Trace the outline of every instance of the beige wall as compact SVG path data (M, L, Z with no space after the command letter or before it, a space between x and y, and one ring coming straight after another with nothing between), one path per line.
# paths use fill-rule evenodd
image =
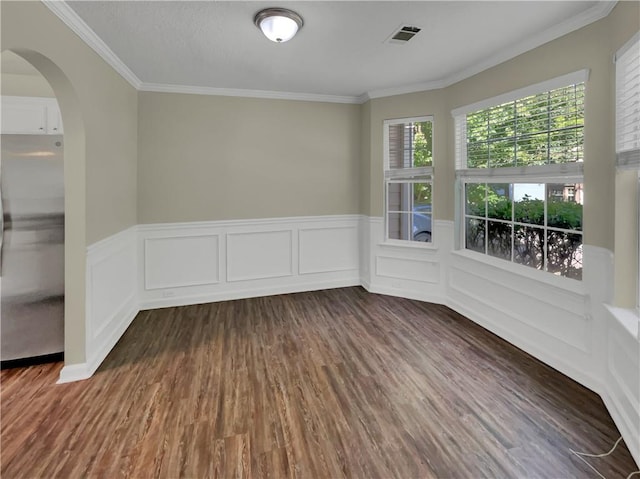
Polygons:
M53 98L55 94L44 77L33 75L11 74L3 72L1 82L1 92L2 96L16 96L39 97Z
M139 196L138 217L140 223L178 222L341 214L357 214L359 210L360 105L143 92L139 96Z
M620 2L608 17L560 38L444 89L371 100L370 151L368 165L363 161L362 175L370 174L369 210L366 205L360 210L375 216L383 215L382 153L382 119L434 114L434 161L435 169L434 214L437 219L454 220L455 193L453 188L455 176L454 139L454 124L450 113L452 109L585 68L590 69L585 110L585 187L584 236L587 244L603 247L614 251L614 186L615 182L614 127L614 66L612 62L614 52L637 31L640 18L639 2Z
M53 61L69 79L78 96L86 129L86 181L87 203L86 226L87 244L91 244L126 228L136 223L136 168L137 146L137 92L117 73L40 2L22 2L2 1L2 49L24 49L38 52Z
M360 196L359 203L359 213L370 217L371 213L370 203L371 185L371 102L368 101L361 106L361 133L360 169L359 174L360 178L359 187L359 192Z
M137 146L137 92L40 2L23 2L1 1L1 50L11 50L26 59L40 71L52 86L60 106L65 130L65 208L66 212L65 237L65 363L70 364L82 363L86 360L85 341L85 280L86 246L136 224Z
M433 116L433 150L434 176L433 205L433 214L436 219L448 218L453 216L453 212L448 210L452 207L449 200L449 189L454 185L446 183L446 176L440 176L441 172L446 170L446 165L448 161L448 152L446 130L448 112L442 90L436 90L375 99L371 100L370 135L370 175L371 179L369 201L371 216L382 216L384 207L383 164L383 120L407 117L428 116Z

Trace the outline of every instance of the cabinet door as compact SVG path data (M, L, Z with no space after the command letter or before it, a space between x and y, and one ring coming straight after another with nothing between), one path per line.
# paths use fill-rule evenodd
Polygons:
M47 134L63 134L63 126L60 111L57 105L47 105Z
M23 103L3 102L2 107L2 133L15 134L46 134L46 113L47 109L45 105L33 103Z

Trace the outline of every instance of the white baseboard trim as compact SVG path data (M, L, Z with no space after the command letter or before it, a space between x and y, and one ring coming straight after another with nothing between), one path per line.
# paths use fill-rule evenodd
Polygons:
M95 372L128 328L139 311L137 302L132 301L126 309L122 310L122 313L118 315L119 319L104 342L91 356L88 362L77 364L65 365L61 371L57 384L77 381L90 378Z
M608 411L619 430L636 464L640 469L640 425L635 429L626 416L621 413L621 409L613 397L605 391L600 395Z
M366 283L360 285L370 293L379 294L397 297L431 303L446 305L446 298L436 295L414 291L408 291L391 287Z
M559 358L548 354L548 352L534 346L527 340L502 329L489 319L468 308L457 301L447 297L446 305L458 313L532 356L598 394L602 389L602 384L595 378L587 375L572 366Z
M78 364L65 365L60 372L59 378L56 384L61 384L83 380L88 379L93 374L89 372L88 363L80 363Z
M356 277L336 280L308 283L291 284L225 291L200 295L190 295L141 301L139 305L140 310L146 310L170 307L183 306L233 300L260 297L304 292L345 287L360 286L360 280Z

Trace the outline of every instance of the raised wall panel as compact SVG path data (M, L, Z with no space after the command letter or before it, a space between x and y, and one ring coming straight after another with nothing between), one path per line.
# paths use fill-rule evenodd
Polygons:
M219 282L219 235L198 235L155 238L146 238L144 247L145 255L145 290L212 284Z
M299 274L307 274L351 270L355 270L359 268L358 257L358 230L356 226L321 228L307 228L299 230Z
M440 274L438 263L431 261L384 256L378 255L376 258L376 275L391 278L415 281L429 283L438 283Z
M487 312L487 316L500 322L500 317L506 315L509 321L518 322L538 330L579 350L585 352L589 350L588 324L585 315L584 299L577 301L576 307L572 312L567 310L565 304L549 302L546 298L554 295L553 286L530 282L525 277L517 280L510 275L504 277L488 267L484 274L458 266L452 266L449 272L450 290L469 304L473 301L483 305ZM512 329L512 325L504 324L503 328Z
M232 282L282 277L293 275L293 262L292 257L293 253L292 230L283 230L279 231L257 231L227 234L226 243L227 281Z
M91 295L91 331L92 339L96 339L104 333L123 306L131 301L136 296L135 273L135 252L132 247L127 246L91 265L90 269Z

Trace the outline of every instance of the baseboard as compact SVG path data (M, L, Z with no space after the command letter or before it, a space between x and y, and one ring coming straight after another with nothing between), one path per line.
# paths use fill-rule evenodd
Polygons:
M361 285L370 293L385 295L426 302L437 304L446 304L446 298L439 295L437 295L415 291L399 289L396 288L378 285L368 283L367 285Z
M556 357L552 357L546 352L530 344L528 340L503 330L490 320L449 297L446 302L446 305L458 313L511 344L563 374L591 390L599 394L602 390L602 385L597 379L578 370Z
M93 353L87 362L83 363L69 365L65 365L61 371L59 379L57 382L59 384L87 379L92 376L122 336L140 310L134 296L118 316L120 318L113 327L108 335Z
M636 431L626 418L620 413L620 409L614 399L605 391L600 395L604 404L621 434L625 443L633 458L637 466L640 468L640 428Z
M232 300L287 294L345 287L360 286L360 279L355 277L336 280L316 282L281 285L224 291L200 295L173 296L175 297L143 301L139 303L139 310L145 310L199 304Z
M78 363L80 364L65 365L62 369L58 380L55 384L61 384L83 380L90 378L92 374L89 370L88 363Z

